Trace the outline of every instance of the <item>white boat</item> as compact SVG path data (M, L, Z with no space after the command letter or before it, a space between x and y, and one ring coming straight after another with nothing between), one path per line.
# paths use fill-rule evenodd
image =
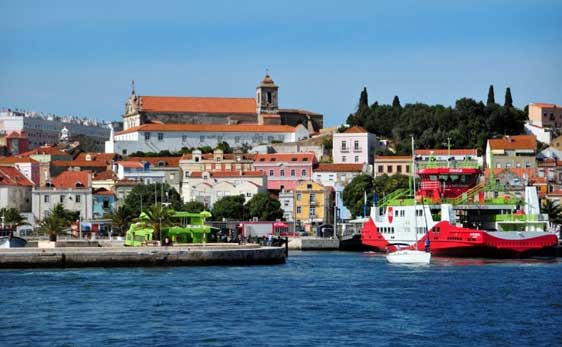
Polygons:
M386 258L389 263L402 264L429 264L431 259L431 254L432 253L418 250L398 250L388 254L387 253Z
M417 240L414 240L415 249L406 249L402 250L398 248L396 251L387 254L386 258L389 263L400 264L429 264L431 259L431 253L428 251L422 251L418 250L418 244ZM415 159L414 140L412 136L412 171L413 191L416 192L415 181ZM417 225L417 213L416 200L414 197L414 210L416 213L414 217L414 230L416 234L418 230ZM421 211L423 212L423 208Z

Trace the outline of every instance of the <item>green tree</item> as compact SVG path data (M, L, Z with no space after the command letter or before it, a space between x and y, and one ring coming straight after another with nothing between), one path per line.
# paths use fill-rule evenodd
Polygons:
M190 212L193 213L197 213L201 212L205 210L205 206L202 202L196 201L192 201L185 203L182 209L184 211Z
M64 230L68 225L67 221L53 214L52 214L42 220L39 224L39 230L40 232L48 234L50 241L56 241L58 235L62 234Z
M0 209L0 218L2 218L4 224L9 226L12 227L16 227L24 225L28 225L30 224L26 222L26 220L24 216L20 214L19 210L15 208L4 208Z
M283 218L283 211L279 201L271 198L268 193L258 193L253 196L245 205L249 218L257 217L260 220L268 221L272 221Z
M50 214L55 217L62 220L68 224L72 223L78 220L80 216L80 212L78 211L72 211L65 209L63 204L62 203L58 203L51 209Z
M164 205L160 204L154 204L144 210L140 217L137 220L154 231L154 240L160 240L161 232L162 229L171 225L172 223L172 218L174 211Z
M212 153L213 152L213 148L209 146L201 146L203 147L198 147L198 149L203 153L201 154L205 154Z
M343 202L345 207L347 207L353 216L358 216L363 215L364 209L365 192L367 194L367 213L369 210L369 206L371 206L373 190L374 190L374 179L369 175L363 174L362 175L356 176L345 188L343 192Z
M493 85L490 85L488 93L487 102L487 106L490 106L495 104L494 88Z
M558 203L547 199L543 204L542 208L541 209L542 213L548 214L549 219L551 223L558 225L562 224L562 206Z
M394 108L400 108L401 106L399 97L396 94L393 99L392 106Z
M332 135L327 135L322 138L322 144L324 148L324 152L330 152L330 154L333 147L333 139Z
M218 143L215 149L219 149L223 151L223 153L232 153L233 151L233 150L230 145L226 142L223 141Z
M512 108L513 106L513 101L511 92L510 87L507 87L505 95L505 100L504 107L508 108Z
M217 220L230 219L244 220L245 214L245 199L243 195L236 196L226 196L219 200L214 203L211 211L213 219Z
M140 185L136 186L127 196L124 203L124 207L129 211L133 217L138 217L141 212L141 206L143 210L153 204L158 204L162 203L167 204L174 210L182 210L183 202L178 192L166 183L154 183L156 184Z
M112 211L111 213L105 215L104 218L109 218L112 222L112 227L117 230L117 235L124 235L126 232L133 218L133 214L124 206L120 206Z

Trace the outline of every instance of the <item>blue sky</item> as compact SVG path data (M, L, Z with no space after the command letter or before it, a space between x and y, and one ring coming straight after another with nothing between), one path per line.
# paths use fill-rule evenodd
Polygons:
M110 120L119 119L130 91L130 80L135 79L138 94L146 95L253 97L256 86L267 68L280 88L280 106L286 108L302 108L324 113L326 125L340 124L355 109L362 87L368 87L370 102L390 103L394 95L398 95L403 103L420 102L452 105L456 99L464 96L484 100L490 83L496 87L496 100L502 102L506 85L511 87L515 104L520 107L535 101L562 103L562 1L475 0L435 1L154 1L0 1L0 106Z

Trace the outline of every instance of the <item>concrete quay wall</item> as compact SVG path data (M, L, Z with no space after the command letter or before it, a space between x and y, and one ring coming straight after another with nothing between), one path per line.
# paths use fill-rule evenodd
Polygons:
M308 237L304 237L300 238L289 238L288 248L294 250L339 250L339 240L337 239L326 238Z
M0 250L0 269L15 268L62 268L85 267L118 267L171 266L197 266L220 265L265 265L286 263L285 247L241 247L236 248L176 247L142 247L128 248L124 247L114 248L74 248L70 247L41 249L25 248Z

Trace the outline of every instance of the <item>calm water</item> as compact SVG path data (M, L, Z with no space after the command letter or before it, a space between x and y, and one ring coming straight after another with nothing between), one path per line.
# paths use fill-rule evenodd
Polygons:
M112 346L135 345L180 346L195 345L230 346L556 346L562 346L562 262L517 261L499 262L440 260L428 267L408 267L386 264L383 257L371 254L328 252L291 253L287 265L263 267L227 267L0 271L0 291L3 299L0 305L0 346Z

